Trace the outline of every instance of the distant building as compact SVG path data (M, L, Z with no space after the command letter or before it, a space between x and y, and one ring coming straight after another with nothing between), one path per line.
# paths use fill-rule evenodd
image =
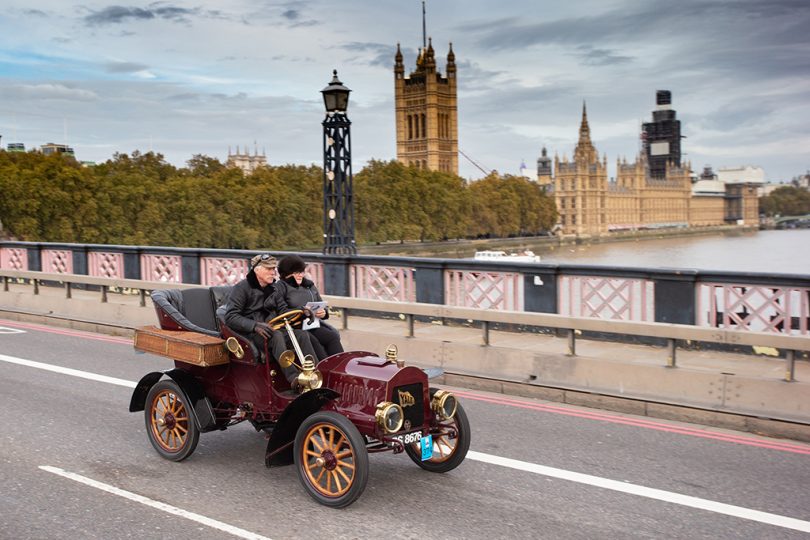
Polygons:
M416 69L407 78L399 43L394 57L397 160L406 165L413 165L420 168L458 174L458 152L457 85L455 57L451 42L447 56L446 77L437 70L434 48L430 39L426 48L421 48L416 63Z
M41 153L45 155L62 154L70 156L75 158L75 154L73 148L66 145L53 143L46 143L48 144L41 145L40 148Z
M757 166L746 165L735 167L726 167L718 169L717 175L719 180L725 183L752 183L765 184L765 173L763 169Z
M267 159L264 150L261 155L258 154L258 150L254 147L254 154L250 154L245 146L245 153L240 153L238 145L236 148L236 153L231 153L230 146L226 166L229 167L237 167L243 170L244 174L251 174L258 168L267 165Z
M642 129L642 136L643 148L649 168L649 175L653 178L665 178L668 165L677 168L681 166L681 150L680 146L681 134L680 121L676 119L676 111L671 108L672 99L670 90L657 90L656 95L656 109L653 113L653 122L644 123Z
M544 146L541 151L541 155L537 160L537 182L545 188L551 184L553 171L552 170L551 159L548 157L546 147Z
M600 157L591 140L586 108L583 104L579 138L571 162L564 155L562 160L555 156L553 177L548 166L542 161L543 176L539 175L542 157L538 161L538 183L550 186L549 192L553 193L559 214L559 230L563 235L594 236L623 230L710 226L727 224L758 224L758 200L754 182L726 183L716 179L710 168L704 169L704 174L692 184L691 164L671 160L665 162L663 178L654 176L647 160L647 152L642 150L634 163L628 163L625 159L617 160L617 176L615 181L607 181L607 156Z
M700 180L717 180L717 176L710 165L704 167L703 171L700 176Z
M9 143L7 146L7 151L10 152L25 152L25 147L24 143Z

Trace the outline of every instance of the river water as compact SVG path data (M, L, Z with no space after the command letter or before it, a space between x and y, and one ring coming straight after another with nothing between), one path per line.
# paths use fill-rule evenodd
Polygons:
M736 271L810 275L810 229L776 230L750 232L731 235L708 235L636 240L585 245L564 245L534 250L544 262L632 267L665 268L687 268L705 270Z

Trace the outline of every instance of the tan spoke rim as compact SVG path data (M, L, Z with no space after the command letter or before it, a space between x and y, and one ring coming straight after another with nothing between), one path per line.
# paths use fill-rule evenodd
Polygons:
M456 439L451 439L444 435L439 435L433 434L433 441L432 456L428 461L435 463L440 463L449 459L454 453L458 439L458 434ZM411 443L415 451L419 452L421 449L420 443Z
M163 390L155 396L151 406L151 427L154 438L161 447L168 452L177 452L183 448L187 441L189 428L189 418L185 406L175 393L169 390Z
M355 471L355 454L347 436L339 429L329 423L319 423L312 426L307 432L304 440L302 460L307 478L312 486L322 495L328 497L337 497L346 493L353 483Z

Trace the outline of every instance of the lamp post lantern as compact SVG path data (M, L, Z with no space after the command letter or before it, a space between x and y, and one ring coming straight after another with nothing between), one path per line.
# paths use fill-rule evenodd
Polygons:
M356 254L354 232L350 129L351 123L346 114L350 89L342 84L334 69L332 81L322 91L326 113L323 123L324 162L323 171L323 183L324 215L323 219L324 241L323 254Z

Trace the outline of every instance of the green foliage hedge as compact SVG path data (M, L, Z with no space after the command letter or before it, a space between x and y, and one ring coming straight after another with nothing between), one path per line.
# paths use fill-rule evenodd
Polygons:
M322 168L315 166L288 165L265 167L248 176L207 156L195 155L184 168L173 167L158 153L117 154L104 164L84 168L70 157L33 153L12 153L0 151L0 220L4 236L29 241L253 249L268 247L275 249L318 249L322 244ZM551 229L557 218L555 203L535 184L521 177L491 175L471 184L456 175L406 167L395 161L372 161L354 177L354 198L357 243L396 241L432 241L453 238L489 236L496 237L535 234Z

